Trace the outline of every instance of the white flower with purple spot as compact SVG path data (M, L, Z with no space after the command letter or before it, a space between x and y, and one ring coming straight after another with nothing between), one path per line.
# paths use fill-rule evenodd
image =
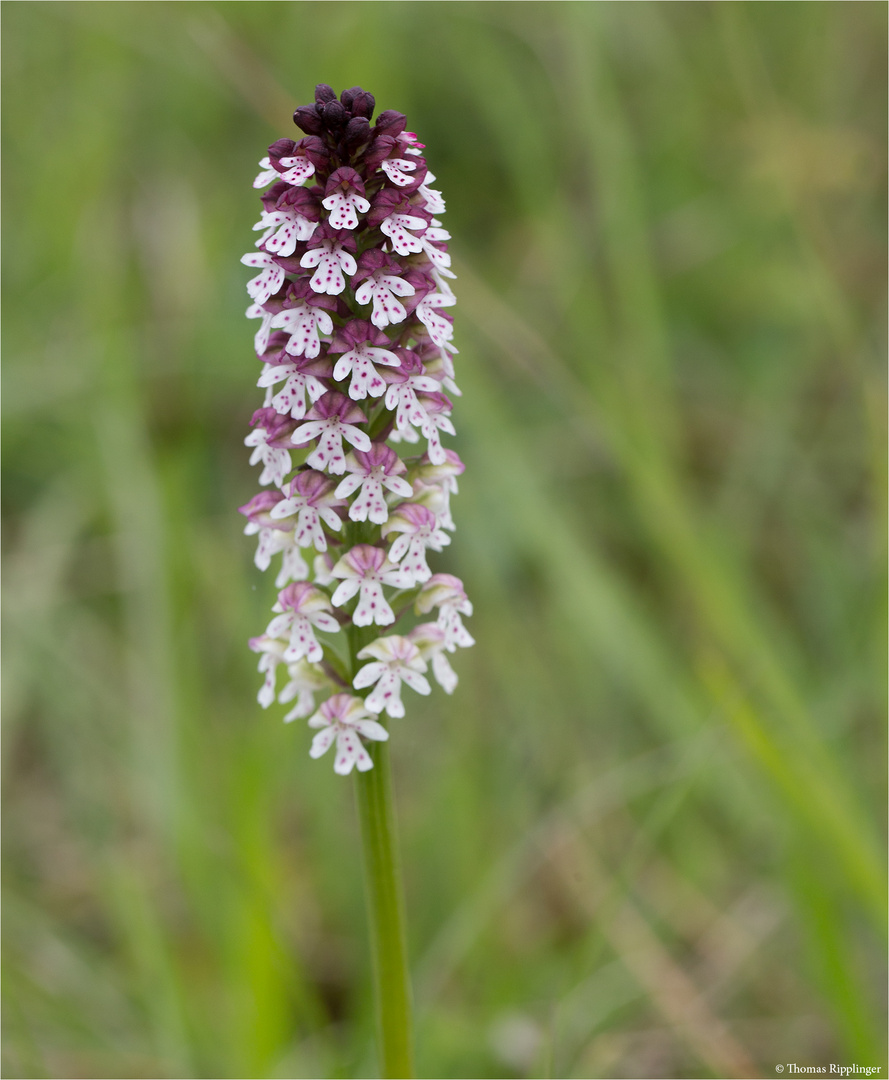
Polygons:
M317 375L330 375L330 365L324 361L317 363L303 356L292 359L288 356L284 363L276 364L268 364L258 379L257 386L261 388L271 387L284 380L285 386L269 399L269 405L282 415L288 415L295 419L302 419L306 412L306 396L307 392L311 402L318 401L328 388Z
M373 324L380 329L402 322L406 317L406 309L396 297L400 296L405 297L413 296L415 292L414 286L400 277L382 270L377 270L355 292L356 302L363 305L372 302L373 306L371 317Z
M390 240L393 250L403 256L420 253L424 250L423 241L413 233L427 229L427 222L422 218L408 214L396 213L390 215L381 222L380 229Z
M386 335L363 320L355 320L333 337L328 349L329 354L342 353L333 369L333 378L340 383L352 374L348 392L352 400L361 400L367 397L381 397L386 390L386 382L376 366L399 367L402 362L393 351L379 347L383 344L391 344Z
M310 728L321 728L314 737L310 753L311 758L320 758L336 742L334 769L339 775L348 775L355 767L360 771L368 771L374 764L361 742L361 737L377 741L386 741L390 735L372 716L361 699L348 694L337 694L325 701L320 708L308 721Z
M417 171L418 162L405 159L391 158L381 162L381 167L391 181L399 187L404 187L414 183L415 177L411 175Z
M401 698L402 682L424 696L431 692L430 685L424 676L427 666L416 645L403 636L393 635L380 638L357 653L357 659L373 659L371 663L364 665L356 674L352 684L357 690L376 684L375 688L365 699L366 707L375 714L386 712L390 717L399 718L406 714Z
M439 526L434 513L426 506L408 502L400 505L390 514L381 531L384 538L394 532L399 534L388 551L388 558L411 576L412 584L418 584L429 580L432 575L426 559L426 550L440 551L450 543L450 537Z
M335 391L329 391L313 405L306 416L305 420L292 436L292 443L299 445L317 439L318 445L306 461L311 467L322 471L326 469L333 474L342 474L345 470L345 456L342 445L343 438L358 450L369 451L371 444L370 439L357 425L366 421L366 417L359 407L347 397Z
M266 631L266 637L275 639L288 638L288 643L282 655L283 661L290 663L305 658L312 662L320 662L323 658L323 650L315 636L315 628L332 633L340 629L339 624L333 615L330 600L318 587L304 581L290 584L282 590L272 610L279 613L271 621Z
M317 552L327 551L327 540L321 525L322 521L332 530L339 531L343 525L336 509L347 504L334 493L334 482L322 473L312 470L300 471L290 484L289 494L269 509L269 516L272 521L297 515L294 529L295 539L300 548L313 546Z
M379 625L389 625L395 621L394 613L383 592L384 585L401 589L410 587L413 583L411 576L389 561L381 549L366 543L355 547L338 561L331 572L334 577L342 579L332 598L334 607L341 607L359 593L359 602L352 616L352 621L356 626Z
M426 582L415 603L415 609L418 614L429 614L436 606L439 610L437 622L445 634L445 646L452 653L458 647L469 647L475 644L474 640L462 624L461 615L472 615L473 608L465 593L462 582L459 578L448 574L435 574Z
M320 335L330 335L333 331L333 323L330 316L323 308L298 300L293 306L284 309L272 316L270 323L271 327L283 329L290 337L285 347L286 352L292 355L303 355L309 358L317 357L320 352L321 340Z
M278 292L284 281L285 274L284 269L277 264L271 256L263 252L252 252L244 255L240 261L244 264L255 268L261 267L261 273L247 283L247 292L257 304L261 305L268 301L272 295Z
M406 466L392 449L382 444L374 443L369 452L356 451L346 456L346 476L336 488L336 496L346 500L360 488L360 492L349 508L349 518L354 521L371 521L380 525L387 520L388 512L384 488L402 498L408 498L413 494L411 484L402 478L406 470Z
M280 488L287 473L291 471L292 465L289 451L280 445L279 440L289 436L295 424L287 418L282 417L269 407L258 410L251 421L255 428L244 440L245 445L254 448L250 460L251 466L261 462L264 467L259 479L261 485L273 483Z
M301 257L300 265L306 268L318 267L309 282L313 291L324 294L339 295L344 291L346 284L344 273L351 276L357 269L357 264L354 258L340 242L330 239L320 240L319 246L311 248Z

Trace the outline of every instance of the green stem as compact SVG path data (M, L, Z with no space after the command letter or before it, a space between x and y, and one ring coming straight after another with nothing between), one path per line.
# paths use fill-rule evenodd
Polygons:
M386 742L374 742L368 749L375 766L370 770L356 775L356 792L361 831L375 991L375 1001L381 1063L381 1076L390 1080L414 1077L410 986L408 971L404 908L398 853L388 747Z

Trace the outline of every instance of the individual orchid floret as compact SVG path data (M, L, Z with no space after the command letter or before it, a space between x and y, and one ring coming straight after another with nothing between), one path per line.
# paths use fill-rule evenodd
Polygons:
M354 320L335 335L328 348L330 354L342 353L333 370L333 378L340 383L351 373L352 377L348 393L353 400L361 400L368 396L381 397L386 390L386 382L375 365L399 367L400 359L393 351L379 347L391 344L387 336L364 320Z
M304 418L306 411L306 393L312 402L316 401L326 392L327 388L320 378L331 375L331 364L325 359L310 359L304 356L292 357L284 352L283 363L269 363L260 375L257 384L260 388L268 388L283 380L285 384L281 390L269 398L269 405L282 415L289 415L295 419Z
M262 272L247 283L247 292L257 304L262 305L274 294L278 292L284 282L285 272L283 268L277 264L272 256L263 252L252 252L244 255L241 260L243 264L253 267L260 267Z
M260 220L253 229L265 228L266 231L257 243L264 245L266 251L282 257L288 257L294 253L297 243L310 240L319 223L310 220L291 207L283 207L271 212L263 212Z
M317 665L305 659L287 665L288 681L278 695L278 702L285 705L296 698L296 705L283 717L284 723L310 716L315 709L315 696L318 692L331 689L334 684Z
M373 659L374 662L365 665L356 673L353 684L356 689L361 689L377 684L365 700L366 707L376 715L384 711L393 718L404 717L405 711L401 698L401 686L403 682L422 695L428 695L432 690L423 674L428 668L416 645L403 636L392 635L380 638L357 653L357 659Z
M447 658L447 645L445 631L436 623L426 623L415 626L406 636L417 648L423 660L431 663L433 674L436 680L448 694L452 694L458 683L458 678Z
M291 286L289 305L271 316L269 325L274 328L281 328L290 336L284 349L293 356L303 355L309 359L319 356L321 345L321 335L330 335L333 331L333 321L323 306L326 297L322 298L313 293L306 282L300 290Z
M388 519L388 509L384 493L384 488L403 498L409 498L412 494L412 485L402 478L407 468L396 453L384 444L374 443L369 452L356 451L346 456L346 476L338 485L335 495L347 500L360 486L361 492L349 508L349 518L355 521L371 521L380 525Z
M276 673L278 665L283 661L283 655L286 648L285 642L267 635L251 638L248 643L251 650L260 654L258 670L265 675L264 682L259 691L257 700L263 708L268 708L275 699L276 687Z
M437 623L445 633L445 643L448 650L452 652L458 647L469 647L474 644L474 640L462 624L461 615L472 615L472 603L467 598L461 579L449 574L434 574L425 584L415 602L415 609L418 614L427 614L437 607L439 611Z
M251 466L261 461L264 467L259 479L261 485L273 483L278 487L282 486L286 474L291 471L292 466L290 454L281 444L282 439L288 440L296 425L288 418L282 417L273 408L263 408L255 412L251 422L255 429L244 440L245 445L254 447L250 460Z
M269 184L278 179L279 174L271 165L269 157L265 156L259 161L260 172L253 182L253 187L258 189L265 187Z
M436 177L427 169L423 182L417 190L419 195L424 199L423 209L432 214L444 213L446 209L445 202L440 191L434 190L428 186L436 181Z
M388 558L411 576L412 584L427 582L432 575L426 560L426 548L438 551L450 543L450 537L439 528L435 515L425 506L410 502L406 502L397 507L389 516L381 531L384 537L394 532L399 534L389 550Z
M406 159L390 158L381 162L381 167L391 182L400 187L406 187L416 182L417 177L410 175L416 172L418 168L418 162ZM421 167L421 179L425 174L425 167Z
M451 306L456 302L454 296L441 293L429 293L420 301L414 312L415 317L426 326L429 336L434 343L441 348L447 348L453 336L453 325L449 318L442 315L439 310L444 307Z
M336 740L334 771L341 775L347 775L354 767L361 771L372 769L373 762L361 743L361 737L378 741L388 740L388 732L372 716L361 699L348 694L336 694L323 703L319 710L308 721L310 728L320 728L313 741L309 756L316 758L321 757Z
M445 449L445 462L438 464L432 463L426 454L411 471L410 478L414 488L414 499L429 508L436 516L440 527L452 531L456 529L450 512L450 496L458 492L457 477L464 472L465 466L454 450Z
M339 531L343 525L337 509L346 505L345 501L334 493L335 482L320 472L310 469L298 473L290 483L289 494L269 509L269 517L274 521L296 515L295 540L299 547L314 547L317 552L327 551L327 541L321 524L322 520L331 530Z
M347 246L354 246L354 241L345 233L346 239L341 241L333 238L313 238L308 249L300 260L300 266L307 268L317 267L309 283L312 291L333 295L340 295L347 285L344 274L353 275L357 270L357 264L352 254L347 250ZM318 230L318 236L325 230Z
M277 178L291 185L301 185L316 172L310 149L310 140L302 140L298 143L288 139L279 139L269 149L269 159L272 168L276 170Z
M321 470L327 469L333 474L342 474L345 470L345 457L342 445L343 438L358 450L369 451L371 446L370 438L356 425L366 422L366 415L350 399L335 391L330 391L317 401L306 415L305 422L292 434L292 442L298 445L317 439L318 445L308 458L307 463L313 468Z
M280 613L270 622L265 635L270 638L289 638L289 643L281 657L286 662L295 662L305 657L313 663L323 660L323 651L314 634L314 627L329 632L336 632L341 628L333 615L330 601L323 591L310 583L304 581L290 584L280 592L278 600L271 610Z
M420 423L420 430L427 440L427 453L430 461L436 464L444 464L446 460L445 450L441 444L439 430L452 435L456 433L449 416L451 404L445 395L439 392L429 393L424 393L417 399L426 417Z
M396 272L401 268L388 256L377 249L370 249L361 255L358 261L359 272L355 277L356 281L366 278L355 292L356 302L361 305L372 303L371 321L379 330L403 322L407 316L407 310L397 297L412 297L416 287Z
M417 436L413 429L417 426L430 423L426 411L417 399L417 392L437 393L439 385L434 379L424 373L424 368L418 356L411 350L399 350L400 364L397 369L389 369L384 373L388 384L385 397L386 408L396 412L395 420L397 431L412 442L417 441Z
M257 568L264 571L269 567L273 555L283 553L282 571L277 584L280 589L290 580L305 580L310 570L293 540L294 520L275 521L270 514L270 510L285 497L281 490L266 490L257 494L238 511L249 518L244 530L245 535L258 535L258 544L254 560Z
M328 179L325 189L325 198L321 201L324 208L330 211L329 224L332 229L345 229L354 230L359 224L358 213L365 214L370 208L370 203L365 197L365 188L362 179L354 169L346 167L335 170Z
M399 589L408 588L413 584L413 578L387 559L384 551L372 545L362 544L355 547L338 561L331 571L333 577L342 579L332 597L334 607L340 607L359 593L359 602L351 617L355 626L380 625L389 625L395 621L394 613L383 592L383 586L388 585Z

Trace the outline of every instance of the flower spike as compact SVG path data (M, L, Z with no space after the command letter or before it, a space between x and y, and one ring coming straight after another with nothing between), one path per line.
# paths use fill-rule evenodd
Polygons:
M264 633L250 641L264 679L258 701L292 705L284 720L305 719L317 731L309 754L318 758L335 744L334 769L339 774L372 769L375 755L364 745L388 739L385 723L404 717L403 685L424 696L432 691L427 673L449 694L458 683L447 656L473 643L461 619L473 610L458 578L438 572L426 560L449 545L455 527L450 504L464 463L441 439L455 433L451 419L455 355L449 236L438 219L446 205L426 164L425 149L399 112L384 110L373 123L374 97L357 86L337 94L323 83L316 88L315 103L297 108L293 120L305 137L272 143L253 183L262 201L254 250L241 259L256 274L248 284L248 318L260 321L253 341L261 366L257 384L265 394L246 439L263 489L243 506L247 534L257 536L256 565L264 571L281 554L273 615ZM279 666L289 674L282 690L276 685ZM336 646L346 636L348 661Z

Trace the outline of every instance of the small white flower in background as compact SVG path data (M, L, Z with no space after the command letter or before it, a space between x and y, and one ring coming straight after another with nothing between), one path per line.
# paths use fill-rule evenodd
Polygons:
M425 696L432 691L427 673L450 695L458 684L448 656L473 643L461 619L473 611L459 578L431 571L427 558L448 546L454 526L450 503L464 466L455 452L442 446L442 435L454 435L449 394L460 394L454 381L453 294L446 232L436 216L446 208L418 141L399 112L384 111L372 126L374 99L359 87L344 91L339 102L330 87L318 86L315 105L299 107L293 116L306 138L277 140L262 161L253 186L264 189L256 249L241 260L260 272L248 282L248 318L261 320L253 342L263 366L257 384L266 394L247 439L264 488L240 508L247 519L245 533L257 536L256 565L264 571L279 554L278 595L266 633L249 641L264 679L257 699L266 708L276 701L291 706L284 720L305 719L316 732L309 754L318 758L335 745L334 770L341 775L373 768L373 757L364 744L389 738L381 719L404 717L403 686ZM356 653L336 648L341 629L363 628L363 641L412 614L436 619L371 640ZM289 676L279 693L275 680L282 665Z

